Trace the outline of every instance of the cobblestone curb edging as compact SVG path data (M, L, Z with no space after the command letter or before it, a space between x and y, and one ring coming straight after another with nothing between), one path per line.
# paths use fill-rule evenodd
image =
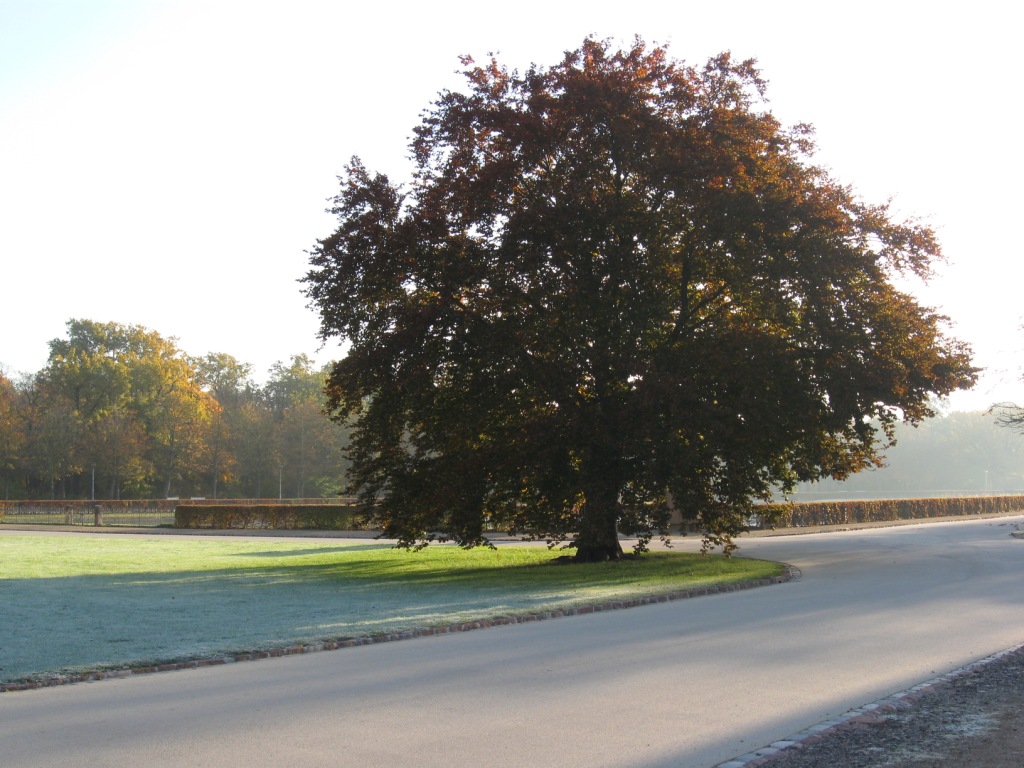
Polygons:
M138 675L198 668L324 651L468 631L506 625L527 623L565 617L582 615L739 591L783 583L800 578L800 570L785 564L784 573L775 577L679 591L663 594L519 615L501 616L440 626L351 638L332 640L260 651L246 652L224 656L78 674L54 675L43 678L0 684L0 693L29 690L78 683L130 677Z
M770 765L778 754L787 749L800 747L826 737L837 730L875 725L885 721L884 715L912 708L922 697L936 692L953 681L1006 656L1024 650L1024 643L996 653L920 684L911 688L849 711L836 718L825 721L766 746L719 764L713 768L757 768Z

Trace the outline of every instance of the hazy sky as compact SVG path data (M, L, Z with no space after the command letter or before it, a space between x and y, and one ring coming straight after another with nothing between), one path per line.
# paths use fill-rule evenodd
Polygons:
M227 352L252 365L260 379L272 363L303 351L325 362L338 348L318 349L317 320L296 282L307 271L307 249L334 228L324 209L345 163L353 154L397 180L407 177L407 140L421 112L442 88L457 86L458 55L497 52L508 65L553 64L590 34L627 43L638 33L649 42L668 43L673 56L696 64L723 50L760 61L773 111L785 123L809 122L817 128L818 160L871 203L893 198L896 210L935 226L950 262L919 296L951 317L954 334L970 342L987 374L975 392L952 400L955 408L981 408L1004 398L1024 401L1020 216L1022 155L1018 146L1021 112L1016 58L1019 12L1006 3L858 2L676 2L672 3L516 2L361 3L247 0L0 0L0 367L11 373L36 371L45 364L49 340L63 335L70 317L141 325L177 339L187 353Z

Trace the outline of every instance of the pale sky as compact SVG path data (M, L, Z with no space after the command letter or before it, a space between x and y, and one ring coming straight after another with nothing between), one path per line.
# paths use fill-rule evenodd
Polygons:
M600 3L529 0L497 4L448 0L410 4L299 0L0 0L0 369L11 375L44 367L50 339L63 336L70 317L141 325L177 340L187 353L230 352L262 378L272 363L302 352L327 362L339 349L319 349L318 323L297 282L308 269L306 251L335 224L324 212L345 163L353 154L398 181L408 178L407 143L420 114L443 87L457 87L458 55L497 52L507 65L553 64L590 34L628 44L637 33L649 42L668 43L673 57L697 64L723 50L759 60L773 111L786 125L805 121L817 127L818 161L871 203L892 198L900 214L921 218L937 230L949 262L918 296L953 319L952 333L972 344L985 376L974 392L953 398L953 408L983 408L1000 399L1024 402L1020 216L1023 158L1018 145L1022 114L1016 65L1021 12L1005 2L747 2Z

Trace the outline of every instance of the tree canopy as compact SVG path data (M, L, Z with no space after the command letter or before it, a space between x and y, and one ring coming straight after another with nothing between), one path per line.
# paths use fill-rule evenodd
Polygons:
M322 412L326 373L305 355L292 356L290 364L275 363L263 387L251 380L251 367L222 352L195 359L177 347L177 340L140 326L72 318L67 324L67 336L51 340L48 364L41 372L12 381L0 374L0 498L119 498L177 495L258 498L336 496L345 481L345 463L341 448L348 439L345 427L331 422Z
M498 525L575 544L579 560L620 557L619 533L639 536L642 546L665 528L672 512L706 530L707 542L730 548L754 504L807 479L845 476L872 465L897 419L915 422L932 415L929 400L974 383L968 347L944 334L944 318L893 285L899 275L926 277L941 251L929 227L895 220L886 205L869 205L813 164L810 127L783 127L764 105L765 85L753 61L735 61L726 53L693 67L638 39L624 49L590 37L554 66L516 70L464 56L465 91L443 91L414 129L412 182L401 186L352 158L332 206L339 228L312 248L304 290L321 315L321 336L347 340L348 352L330 371L327 399L336 419L354 419L351 478L384 533L410 546L445 537L467 546L484 543L487 526Z

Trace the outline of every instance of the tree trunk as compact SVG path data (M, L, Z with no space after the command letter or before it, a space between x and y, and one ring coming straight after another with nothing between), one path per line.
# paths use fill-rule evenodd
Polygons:
M592 480L587 484L579 529L575 541L577 552L574 558L575 562L601 562L622 559L623 551L619 542L617 527L619 512L619 485L612 467L613 462L597 462L598 466L592 473Z
M584 513L584 522L575 540L577 551L573 559L577 562L601 562L617 560L623 558L623 551L619 542L615 518L595 520L589 520L589 503L588 508Z

